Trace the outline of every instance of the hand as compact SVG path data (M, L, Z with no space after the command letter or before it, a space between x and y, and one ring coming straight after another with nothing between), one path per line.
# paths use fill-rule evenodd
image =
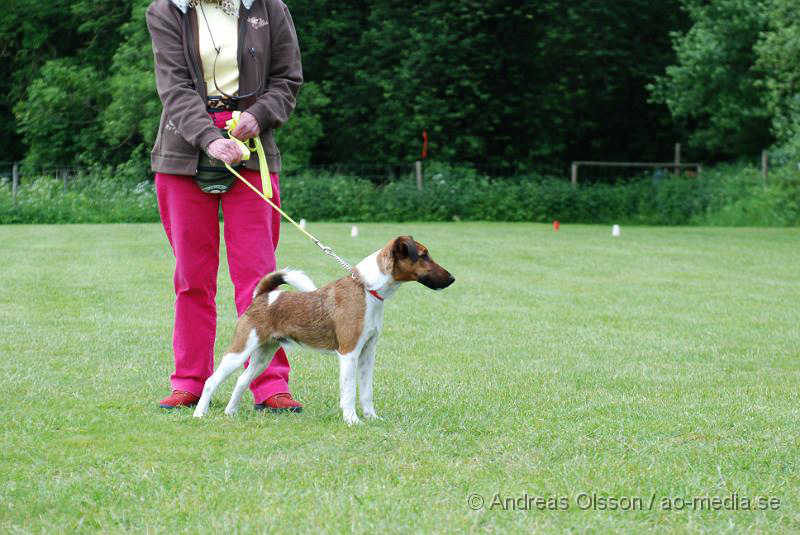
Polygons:
M220 160L230 165L236 165L242 160L243 154L241 148L235 141L227 139L217 139L209 144L206 151L209 156Z
M260 127L255 117L248 112L242 112L239 119L237 126L232 133L233 137L243 141L253 138L259 135L260 131Z

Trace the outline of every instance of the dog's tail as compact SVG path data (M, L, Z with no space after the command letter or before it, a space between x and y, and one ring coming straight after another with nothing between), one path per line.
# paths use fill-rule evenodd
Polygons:
M298 270L285 269L279 271L273 272L263 277L257 285L253 294L253 299L263 294L271 292L283 284L288 284L301 291L309 292L316 290L316 287L311 279L303 272Z

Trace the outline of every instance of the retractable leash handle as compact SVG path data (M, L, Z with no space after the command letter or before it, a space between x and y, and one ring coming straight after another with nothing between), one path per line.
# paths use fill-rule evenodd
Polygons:
M268 198L273 198L272 186L269 176L270 172L268 166L264 149L259 137L252 138L245 142L234 137L232 133L237 126L241 116L241 111L233 111L232 118L225 122L228 131L229 139L237 143L242 152L242 160L245 161L249 160L252 152L256 152L259 162L259 168L263 193ZM227 164L226 165L229 171L244 181L242 177Z

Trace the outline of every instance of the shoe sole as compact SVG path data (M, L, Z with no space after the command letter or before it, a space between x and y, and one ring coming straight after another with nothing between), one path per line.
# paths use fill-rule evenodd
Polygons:
M188 408L193 407L197 405L197 402L192 404L171 405L163 404L159 404L159 407L165 409L171 409Z
M277 408L268 407L261 405L255 405L254 407L255 411L268 412L275 414L286 413L301 413L304 409L301 407Z

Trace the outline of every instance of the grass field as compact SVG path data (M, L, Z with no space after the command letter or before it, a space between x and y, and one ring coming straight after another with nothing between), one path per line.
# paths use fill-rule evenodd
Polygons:
M412 233L458 280L449 290L434 293L419 285L405 286L387 306L384 334L379 343L375 377L376 409L384 419L348 429L338 410L338 368L335 358L304 351L291 356L293 393L306 405L304 414L275 416L253 412L249 393L237 417L221 414L234 381L224 384L205 420L192 419L191 412L163 413L155 403L168 392L171 368L172 258L160 225L0 226L2 253L0 368L0 533L685 533L798 533L800 529L800 229L627 228L614 240L606 226L563 226L558 234L542 224L432 224L362 225L360 238L350 239L347 225L319 224L310 229L347 259L358 260L399 233ZM318 284L341 275L338 266L285 226L278 264L304 268ZM235 317L225 261L220 269L218 353L228 343ZM773 498L767 511L741 511L742 499ZM710 511L693 497L728 498L722 510ZM565 510L537 510L536 495L552 499ZM516 511L496 505L498 499L520 499ZM733 494L740 510L726 510Z

